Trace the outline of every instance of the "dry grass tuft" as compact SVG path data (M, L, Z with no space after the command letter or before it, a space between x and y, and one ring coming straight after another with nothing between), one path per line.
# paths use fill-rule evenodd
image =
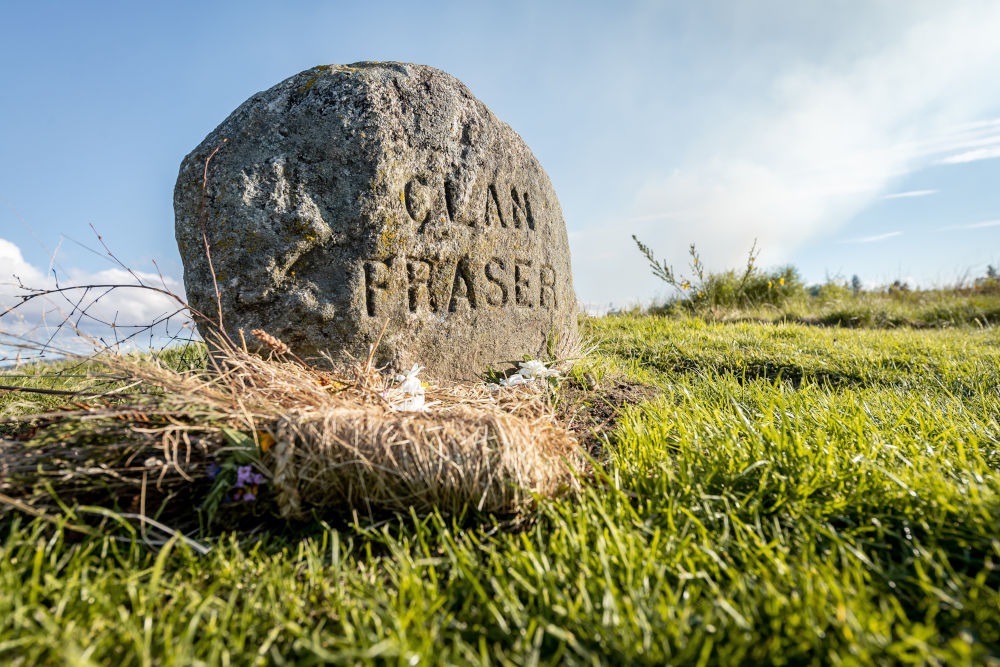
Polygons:
M204 496L212 485L206 474L209 465L238 456L265 477L265 498L282 518L305 518L313 510L321 513L399 511L458 513L465 508L512 515L532 507L538 497L551 497L577 489L588 464L574 437L556 420L547 391L539 387L510 389L494 394L475 384L428 388L425 412L397 412L391 404L392 380L371 366L371 356L345 375L319 370L282 356L283 343L259 330L251 333L277 354L266 359L226 342L216 340L205 371L181 372L153 357L107 356L89 360L121 379L129 392L100 395L51 412L8 418L22 423L22 436L0 442L0 493L41 510L75 502L146 511L158 502L162 517L193 515L191 497ZM12 506L0 504L0 515Z
M290 352L289 346L279 339L260 329L251 329L251 334L267 346L274 352L279 355L284 355Z

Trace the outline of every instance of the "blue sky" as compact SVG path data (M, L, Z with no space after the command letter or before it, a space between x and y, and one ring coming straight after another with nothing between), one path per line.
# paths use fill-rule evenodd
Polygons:
M577 296L588 303L647 301L669 293L650 276L629 236L634 233L674 263L683 264L688 243L696 242L710 268L737 265L756 237L766 266L794 262L810 282L857 274L869 285L901 278L927 285L950 283L1000 261L1000 2L895 1L757 2L338 2L50 2L4 3L0 35L0 284L16 272L26 282L44 283L51 265L67 280L121 277L97 249L92 223L127 265L152 272L154 258L171 286L178 286L182 268L174 242L172 191L181 158L247 97L313 65L371 60L401 60L433 65L456 76L528 142L552 178L570 230ZM139 319L156 309L138 296L121 307ZM11 288L0 285L0 300L11 301Z

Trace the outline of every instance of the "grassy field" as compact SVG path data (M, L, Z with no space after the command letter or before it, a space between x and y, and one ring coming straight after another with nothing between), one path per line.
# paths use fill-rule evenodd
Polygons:
M0 529L0 662L19 664L316 664L329 662L562 664L907 663L965 664L1000 660L1000 331L990 327L865 329L780 323L707 323L700 319L619 316L587 320L596 373L605 387L617 378L651 386L651 398L625 410L607 442L608 461L580 497L544 503L527 521L400 516L388 520L316 525L298 532L272 530L213 537L208 556L176 542L155 552L122 535L84 538L41 521L8 520ZM31 410L21 397L7 411Z
M803 290L777 303L760 303L751 306L735 307L730 304L715 305L708 303L698 306L698 314L707 321L730 322L737 321L782 322L853 328L943 328L969 325L980 327L1000 325L1000 288L984 291L950 289L898 292L864 292L854 295L846 287L828 284L818 287L815 294L808 294ZM689 311L683 302L676 301L652 309L660 314L681 315Z

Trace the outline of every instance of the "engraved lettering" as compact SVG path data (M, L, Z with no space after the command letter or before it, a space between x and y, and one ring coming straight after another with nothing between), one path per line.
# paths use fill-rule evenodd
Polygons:
M502 259L494 257L490 259L485 266L485 274L488 281L499 288L499 295L496 289L487 290L485 297L488 304L495 307L501 307L507 304L508 298L508 290L505 279L505 265Z
M449 220L454 223L459 223L458 214L458 197L457 186L450 178L446 178L444 184L445 203ZM470 227L474 222L469 221Z
M457 263L452 289L451 296L448 308L449 312L457 312L459 307L460 300L463 299L467 301L470 308L477 309L477 299L475 290L473 274L469 266L467 259L463 258Z
M496 189L494 185L490 184L487 189L485 210L484 215L484 225L488 227L497 221L501 227L507 228L506 220L505 222Z
M364 309L369 317L385 317L389 308L407 310L411 313L430 312L442 314L474 311L485 305L496 308L512 305L523 308L555 309L559 306L557 271L552 264L538 262L537 258L522 257L513 260L492 256L483 265L466 255L450 261L442 258L413 256L391 256L385 259L364 260L362 268L363 272Z
M404 188L404 195L405 205L408 215L419 225L418 229L418 233L422 233L430 217L429 190L427 187L426 180L423 176L417 176L409 181Z
M393 258L391 257L385 261L375 260L365 262L364 267L366 303L368 316L373 317L383 308L386 302L390 276L390 268Z
M527 223L530 230L534 230L536 226L531 207L529 197L527 192L524 192L524 204L526 216Z
M531 260L515 260L514 271L515 293L515 301L517 305L527 307L533 307L533 303L531 297L531 283L530 278Z
M521 228L522 224L522 220L526 222L528 229L535 230L535 222L531 211L530 204L527 193L524 193L523 204L520 196L515 188L511 188L512 212L513 224L515 228Z
M471 227L476 225L475 215L470 216L463 212L462 199L462 187L455 173L442 178L440 186L431 187L423 174L409 180L399 198L404 202L408 214L418 225L417 233L424 233L428 225L438 220L444 223L464 224ZM489 183L486 188L484 205L481 222L486 228L495 225L505 228L536 230L536 223L528 192L514 187L510 188L510 211L505 214L506 207L502 205L497 183Z
M411 259L407 262L408 284L408 302L410 312L416 312L422 304L426 304L431 310L435 310L435 300L430 291L430 280L432 273L432 264L428 261L417 259Z
M553 308L557 307L555 287L556 280L556 276L554 268L548 264L543 264L540 269L539 281L540 285L539 290L539 306L546 308Z

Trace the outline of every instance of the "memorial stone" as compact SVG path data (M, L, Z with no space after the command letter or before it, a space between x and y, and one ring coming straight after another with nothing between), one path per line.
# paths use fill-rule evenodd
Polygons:
M301 358L327 354L334 365L363 357L389 321L375 355L376 363L400 370L420 363L432 378L469 380L529 355L542 358L553 341L559 346L576 339L576 311L566 227L551 181L524 141L454 77L430 67L404 63L362 62L318 67L302 72L247 100L183 160L175 190L176 237L184 265L184 281L190 305L209 319L218 320L217 285L224 327L235 341L240 330L262 329L286 342ZM212 277L204 241L210 248ZM201 322L203 336L212 327Z

